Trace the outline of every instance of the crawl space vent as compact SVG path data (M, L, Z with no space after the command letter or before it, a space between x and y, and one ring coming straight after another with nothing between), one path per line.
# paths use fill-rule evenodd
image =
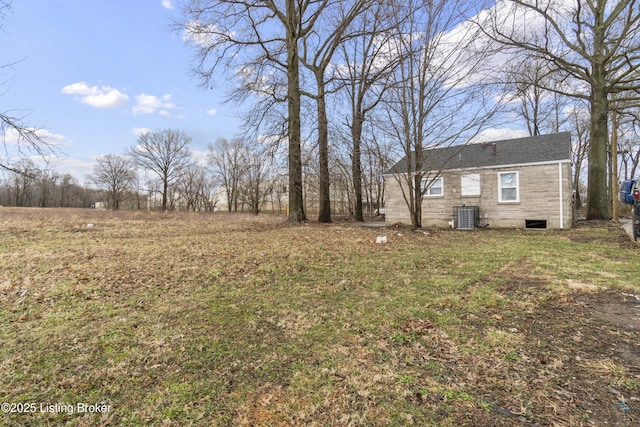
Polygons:
M545 220L525 220L525 228L528 229L546 229L547 227L547 221Z

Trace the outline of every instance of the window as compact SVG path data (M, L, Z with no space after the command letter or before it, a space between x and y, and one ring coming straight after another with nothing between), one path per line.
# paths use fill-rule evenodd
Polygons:
M431 180L427 179L422 179L422 185L424 189L426 186L425 196L430 197L439 197L443 196L443 178L439 177Z
M519 202L519 177L518 172L504 172L502 173L498 173L498 190L499 202Z
M461 176L461 196L480 196L480 174L469 174Z

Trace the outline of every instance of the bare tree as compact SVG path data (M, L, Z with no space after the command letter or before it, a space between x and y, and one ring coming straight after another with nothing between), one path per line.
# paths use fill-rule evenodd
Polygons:
M185 167L184 172L177 183L177 187L180 195L180 199L186 204L186 210L199 211L212 211L217 201L213 195L213 191L210 178L205 167L193 162Z
M9 206L30 207L82 207L90 205L95 197L95 193L80 186L75 178L68 174L61 175L54 171L37 167L34 161L28 158L24 158L13 164L14 171L6 171L8 177L4 183L0 182L0 204Z
M5 152L5 156L0 156L0 168L18 173L21 169L21 165L12 165L8 151L8 145L12 145L19 155L25 152L34 153L38 155L45 155L56 154L55 146L49 143L43 136L43 130L28 125L26 120L27 116L23 110L13 109L12 110L0 111L0 140ZM0 30L6 14L11 7L11 1L7 0L0 0ZM0 64L0 88L8 83L4 78L3 71L11 68L15 63L8 63L6 64Z
M132 189L135 178L135 169L131 159L123 156L109 154L97 157L96 162L93 170L93 174L89 176L89 180L99 189L106 198L108 208L114 210L119 210L122 202L128 197Z
M13 173L12 186L13 199L14 206L21 207L36 206L35 202L37 193L36 188L36 182L39 170L31 159L23 159L11 169Z
M530 137L545 133L558 133L567 120L564 110L567 105L567 97L555 91L547 90L547 87L560 88L563 83L555 80L546 65L535 58L522 62L519 66L515 65L506 70L506 79L505 86L506 92L510 93L510 100L514 106L513 111L525 120Z
M392 146L392 142L376 136L373 124L370 124L368 134L363 145L363 177L364 191L369 215L379 214L383 205L384 197L384 180L383 175L393 164L391 160Z
M496 110L495 95L479 82L476 75L485 64L486 56L475 50L477 35L477 30L469 25L462 25L463 17L473 12L477 4L464 0L437 0L426 2L411 0L402 3L409 9L407 20L399 23L394 49L400 59L399 66L395 68L393 85L385 99L388 121L385 131L400 144L406 160L400 169L392 171L410 213L412 228L420 227L422 222L422 203L425 193L440 175L442 169L427 171L423 169L431 148L452 146L466 143L491 119Z
M77 191L73 191L81 188L76 179L70 174L67 173L62 175L59 186L59 202L58 206L65 207L69 207L74 205L74 200L77 196Z
M623 117L621 126L624 130L619 144L621 159L621 168L624 168L620 175L624 177L625 180L635 177L640 163L640 143L637 142L640 140L640 121L634 116L628 115Z
M37 182L36 180L39 195L38 200L38 207L54 207L56 202L54 197L59 176L59 174L53 171L47 170L40 170L37 176Z
M220 69L253 73L258 77L253 81L261 83L285 74L286 79L287 125L289 186L289 221L297 223L307 220L304 210L302 183L301 124L300 58L299 47L302 40L315 29L318 18L323 10L339 0L286 0L282 1L268 0L258 2L246 0L192 0L184 10L185 21L179 26L186 31L186 37L196 49L195 71L205 85L211 84L216 76L215 72ZM248 89L253 90L263 85L255 84Z
M160 181L161 186L159 190L162 196L162 202L161 207L163 211L167 210L168 194L170 187L179 177L183 170L191 161L191 153L190 146L191 138L181 131L169 129L160 131L150 132L140 135L136 144L128 149L128 153L134 160L138 166L152 172Z
M331 187L334 203L334 212L344 215L344 214L353 215L353 188L351 170L351 162L349 153L344 150L337 150L332 156L332 182Z
M344 42L340 47L340 52L345 63L343 67L338 68L339 76L343 83L351 112L346 121L351 136L351 168L354 196L354 216L357 221L363 221L363 188L362 145L363 127L368 116L379 104L390 85L388 81L393 70L398 63L399 56L390 54L390 42L397 33L388 25L394 21L387 15L395 11L385 2L376 2L367 12L360 15L353 24L362 30L359 35Z
M243 159L245 173L242 178L241 185L244 198L248 205L251 212L257 216L260 212L267 196L272 193L275 182L270 172L273 162L269 151L258 145L252 147L247 145L244 151Z
M581 103L577 103L568 111L568 118L571 128L573 142L572 147L573 181L574 208L578 214L581 210L583 201L582 192L584 181L582 177L589 144L589 132L590 128L588 107Z
M240 185L241 179L245 172L245 165L243 160L244 146L244 141L239 138L235 138L230 141L224 138L219 138L215 144L209 144L209 149L207 157L208 163L213 173L214 179L223 187L226 197L228 212L235 211L237 212L239 199Z
M31 127L27 124L25 115L15 115L15 111L7 111L0 114L0 138L5 149L5 153L8 153L7 144L11 145L17 150L17 154L21 155L28 152L43 156L57 153L55 147L43 138L41 129ZM0 168L16 172L20 167L13 165L8 155L0 158Z
M350 28L353 21L364 12L372 0L351 0L353 1L331 2L335 8L325 7L314 32L304 39L303 44L302 63L312 73L315 86L315 92L303 91L304 94L315 100L317 108L317 133L319 164L319 211L318 222L331 223L329 163L329 144L328 140L329 130L326 99L329 84L334 79L334 75L328 75L327 71L332 62L336 51L344 41L357 36Z
M517 53L525 52L541 61L567 83L564 88L550 87L544 88L572 97L587 101L590 106L590 140L588 156L588 208L587 219L610 219L608 202L607 167L609 96L619 92L625 96L618 100L622 103L629 102L637 105L639 99L640 81L636 70L640 64L640 15L637 11L638 0L595 1L589 0L576 0L572 2L519 0L506 0L486 13L479 15L478 24L491 38Z

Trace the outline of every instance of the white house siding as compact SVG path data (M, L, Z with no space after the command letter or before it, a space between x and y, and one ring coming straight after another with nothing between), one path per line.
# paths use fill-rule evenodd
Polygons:
M570 228L572 224L571 185L571 166L568 161L529 165L513 165L490 168L447 171L443 173L443 197L425 197L422 206L422 226L427 227L439 227L448 228L453 216L455 206L479 206L480 216L480 225L487 225L492 228L525 228L525 220L546 220L548 229ZM411 224L409 213L397 180L393 175L385 175L385 193L387 197L385 203L386 224L404 223ZM499 172L518 172L519 180L519 201L500 203L498 199L498 176ZM461 177L472 173L480 174L481 196L461 196ZM560 186L560 175L562 175L562 183ZM559 197L562 190L562 201Z

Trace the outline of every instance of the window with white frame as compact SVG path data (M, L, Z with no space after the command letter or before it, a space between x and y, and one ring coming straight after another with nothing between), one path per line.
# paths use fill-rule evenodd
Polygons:
M425 196L430 197L439 197L443 196L443 177L439 177L434 179L422 179L422 188L426 187Z
M498 190L499 202L519 202L519 176L518 172L502 172L498 174Z
M466 175L462 175L461 180L461 196L480 196L481 192L480 187L480 174L468 174Z

